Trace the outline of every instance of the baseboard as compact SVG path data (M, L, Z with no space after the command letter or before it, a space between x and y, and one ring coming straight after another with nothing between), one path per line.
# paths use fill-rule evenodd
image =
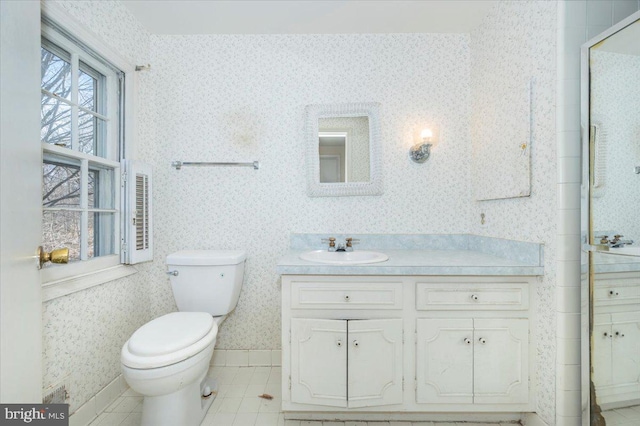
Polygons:
M526 426L548 426L546 422L545 422L539 417L537 413L526 413L525 416L523 423Z
M236 366L240 367L257 366L281 366L281 350L235 350L215 349L211 361L211 366Z
M86 426L94 420L122 394L128 387L122 375L118 375L116 378L85 403L72 413L69 419L69 426Z

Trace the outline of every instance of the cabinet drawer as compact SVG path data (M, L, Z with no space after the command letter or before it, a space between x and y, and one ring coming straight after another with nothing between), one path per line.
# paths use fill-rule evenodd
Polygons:
M296 309L402 309L402 282L397 281L383 282L340 282L292 282L291 289L291 308Z
M524 283L503 283L499 284L467 283L416 283L416 310L524 310L528 309L529 303L528 285Z
M594 291L594 300L596 306L610 306L629 304L636 304L640 303L640 278L636 279L616 280L604 281L596 281Z

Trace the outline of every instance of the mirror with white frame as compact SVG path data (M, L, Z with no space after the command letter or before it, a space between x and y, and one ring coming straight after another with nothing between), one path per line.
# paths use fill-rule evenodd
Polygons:
M587 299L589 326L588 346L583 349L588 352L591 367L583 370L584 382L590 382L590 424L605 425L618 424L625 412L640 412L640 114L640 13L592 40L583 50L584 98L588 103L583 109L583 119L585 159L583 194L583 206L588 206L588 219L583 225L583 232L587 234L590 246L588 267L591 273L583 273L583 281L589 282Z
M338 196L379 195L383 192L380 160L379 119L379 103L355 103L351 104L312 105L306 106L307 179L309 196Z

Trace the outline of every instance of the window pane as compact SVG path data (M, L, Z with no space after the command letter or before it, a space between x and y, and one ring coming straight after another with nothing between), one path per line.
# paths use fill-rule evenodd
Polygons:
M43 94L41 98L41 138L42 142L64 147L71 148L71 109L67 104Z
M41 88L53 93L63 98L70 100L71 80L71 67L70 63L45 48L41 48Z
M89 163L89 192L88 196L89 202L88 204L89 208L114 209L115 205L114 170L109 168L102 167L93 163Z
M43 211L43 249L48 252L54 249L65 247L69 248L70 254L70 261L76 261L80 260L80 223L81 213L73 211Z
M79 116L79 143L80 151L89 154L101 157L106 158L105 148L104 145L106 137L106 125L105 121L87 112L80 111Z
M97 111L96 108L97 104L96 100L97 92L97 81L95 78L81 70L80 69L79 74L78 99L79 105L85 108L89 109L93 111Z
M43 192L42 196L43 202L43 207L79 207L80 203L81 177L79 165L65 164L45 159L43 163Z
M89 230L88 239L88 257L90 258L108 255L115 253L115 213L106 213L90 212L89 215L88 226Z

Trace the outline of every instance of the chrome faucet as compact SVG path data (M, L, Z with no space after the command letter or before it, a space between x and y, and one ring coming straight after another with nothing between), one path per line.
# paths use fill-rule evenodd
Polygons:
M611 248L619 248L624 246L625 245L629 245L633 244L633 240L622 240L623 235L616 234L618 235L614 235L614 239L609 242Z
M608 239L608 235L599 235L595 237L600 239L600 244L607 245L611 248L620 248L625 246L623 245L629 245L633 244L634 240L622 240L623 236L624 235L616 234L612 240Z
M354 239L350 237L345 239L345 243L339 243L336 245L336 237L331 237L320 240L325 243L329 242L328 251L331 252L353 252L353 244L359 243L359 239Z

